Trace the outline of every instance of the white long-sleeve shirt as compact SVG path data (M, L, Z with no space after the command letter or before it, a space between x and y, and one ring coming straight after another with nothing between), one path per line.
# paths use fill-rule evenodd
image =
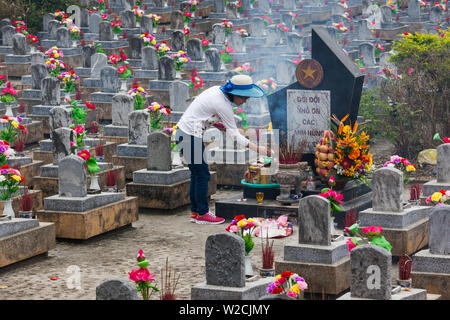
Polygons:
M224 93L221 91L219 86L214 86L209 88L197 96L184 113L179 121L177 125L179 129L188 134L198 138L202 138L204 131L211 125L218 122L222 122L226 129L227 134L237 139L237 142L244 147L248 145L249 141L248 139L241 135L236 125L234 117L233 106Z

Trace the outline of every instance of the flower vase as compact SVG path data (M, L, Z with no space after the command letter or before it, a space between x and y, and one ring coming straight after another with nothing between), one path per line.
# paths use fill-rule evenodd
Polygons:
M36 53L37 51L35 46L31 46L30 49L30 54Z
M32 218L33 212L31 211L19 211L19 218L23 218L30 219Z
M120 92L127 92L127 79L121 79L121 83Z
M265 277L274 277L275 275L275 270L274 268L270 269L266 269L260 268L259 269L260 276L264 278Z
M253 276L254 274L252 265L251 260L251 256L249 255L245 255L245 275L248 276Z
M175 167L181 166L183 165L182 162L179 152L171 152L172 166Z
M16 217L12 206L12 199L2 200L4 208L3 209L3 215L8 216L10 216L12 218Z
M66 100L70 100L71 99L70 92L64 92L64 99Z
M175 78L178 79L182 79L181 72L180 70L176 70Z
M118 35L117 33L114 33L113 38L113 40L116 40L114 41L119 40Z
M140 26L140 21L136 21L136 28L140 28L141 24Z
M163 7L166 8L168 7L168 3L165 1L163 1Z
M71 46L72 48L76 48L78 45L78 41L76 40L72 40L72 45Z
M343 178L337 179L337 178L335 179L336 185L335 184L334 189L338 191L339 190L343 190L348 182L349 180L350 179Z
M15 117L14 116L12 109L12 106L13 108L12 104L6 104L6 109L5 116L11 117Z
M99 184L98 179L98 175L95 175L90 177L91 179L90 185L89 189L93 191L99 191L101 190Z

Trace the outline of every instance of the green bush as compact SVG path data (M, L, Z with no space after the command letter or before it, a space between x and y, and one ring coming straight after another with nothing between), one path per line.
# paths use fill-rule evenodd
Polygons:
M378 90L364 92L361 99L360 112L365 118L372 121L365 127L371 135L377 135L387 137L395 145L397 154L410 159L415 159L421 150L435 147L432 138L437 131L443 136L450 136L449 84L450 80L450 30L441 35L433 34L413 34L403 35L401 40L393 41L393 54L390 60L397 69L397 75L391 70L384 70L386 75L386 83Z
M28 29L33 35L43 30L43 17L45 13L52 13L58 10L66 10L71 5L77 5L81 7L79 8L86 7L81 5L80 1L76 0L0 0L0 20L6 18L13 20L23 20L26 22Z

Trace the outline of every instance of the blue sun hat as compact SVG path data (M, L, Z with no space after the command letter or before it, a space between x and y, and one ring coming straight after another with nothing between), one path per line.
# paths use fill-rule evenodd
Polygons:
M254 84L252 78L246 75L235 75L223 86L219 87L225 93L229 93L237 96L257 98L260 98L264 96L264 91L258 86Z

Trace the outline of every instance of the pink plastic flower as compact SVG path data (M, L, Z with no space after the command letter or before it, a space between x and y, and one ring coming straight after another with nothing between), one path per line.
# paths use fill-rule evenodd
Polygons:
M147 281L151 282L154 281L154 276L155 278L156 274L150 274L149 270L140 268L141 269L135 269L128 273L129 275L129 279L135 282L140 281L146 282Z
M357 246L351 239L350 237L349 240L348 238L346 242L348 245L348 250L349 252L354 248Z
M296 293L292 291L288 291L287 294L289 296L295 298L297 297L297 294Z
M377 226L370 226L362 229L362 232L368 236L370 237L375 236L379 236L383 230L381 226L375 227Z
M140 249L138 253L137 258L138 260L143 259L145 259L145 257L144 253L142 249Z
M308 287L307 283L304 281L300 281L298 282L297 283L297 284L300 290L302 291L307 289Z

